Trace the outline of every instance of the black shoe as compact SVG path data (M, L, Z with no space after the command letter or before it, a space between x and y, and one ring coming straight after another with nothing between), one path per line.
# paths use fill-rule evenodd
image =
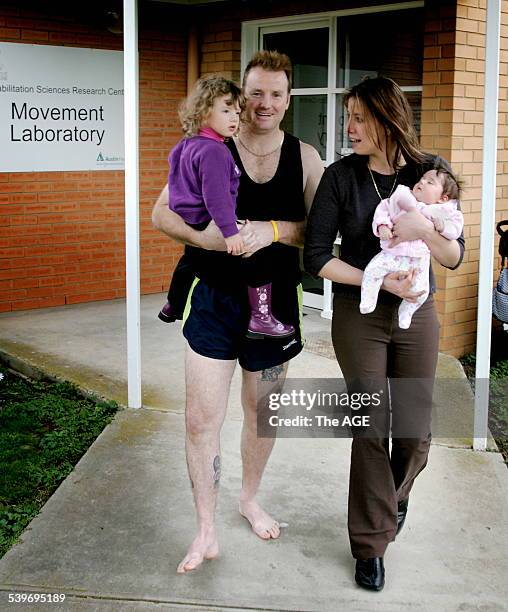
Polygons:
M397 529L396 534L399 534L403 527L405 522L408 509L408 499L398 502L397 517Z
M385 580L385 573L383 561L383 557L375 557L369 559L356 561L355 582L361 587L369 590L380 591L383 589Z
M169 323L176 321L177 318L173 312L172 308L169 302L167 302L163 307L159 313L158 318L164 322Z

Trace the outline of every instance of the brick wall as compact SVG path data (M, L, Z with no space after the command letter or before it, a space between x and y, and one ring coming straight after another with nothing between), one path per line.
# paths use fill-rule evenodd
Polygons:
M431 1L426 4L425 19L421 139L422 146L425 150L439 154L450 161L454 169L462 174L462 168L458 167L458 159L453 154L458 142L453 123L454 104L456 104L454 82L456 66L455 50L456 42L456 9L454 1L438 2ZM467 297L463 295L466 278L464 268L471 255L468 251L463 265L456 271L450 271L433 262L437 285L436 303L442 327L441 331L440 350L454 352L456 342L464 340L460 338L461 330L457 330L456 314L466 308L468 299L474 299L475 291ZM467 225L468 221L467 213L468 205L465 200L463 206ZM469 250L470 244L467 226L465 232ZM464 158L468 159L472 152L463 151ZM462 125L458 131L462 132Z
M2 173L0 179L0 311L18 310L121 297L125 295L124 210L123 171L95 171L88 172ZM160 17L163 7L157 7L140 17L140 172L141 288L143 293L158 292L167 287L170 274L182 249L152 228L151 211L153 203L167 179L167 153L181 135L176 112L178 102L186 94L186 32L180 21ZM54 15L3 3L0 7L0 40L7 42L48 44L106 49L122 49L122 36L109 33L104 26L96 24L95 5L83 10L87 18L60 9Z
M482 166L485 39L485 1L458 0L457 4L455 57L454 94L452 114L453 128L453 141L450 159L457 171L465 178L465 188L463 202L466 224L465 233L468 249L462 265L455 279L455 283L452 289L455 293L445 304L445 317L450 320L446 330L445 347L459 355L474 349L476 341L476 330L480 225L481 183Z
M241 39L241 30L236 26L223 22L221 23L209 23L202 38L200 72L200 74L219 72L231 79L239 83L240 81L240 61Z
M422 143L425 149L437 152L448 158L465 183L462 204L466 223L465 232L467 248L463 264L457 271L451 272L436 266L438 286L437 302L442 325L441 350L458 356L475 349L476 335L482 168L486 0L458 0L456 7L454 2L429 2L427 6L422 124ZM501 52L499 124L496 213L496 220L508 218L508 151L507 102L508 84L507 79L508 55L508 0L503 1ZM494 272L497 276L498 262L496 257Z
M463 263L457 271L449 271L435 263L434 267L438 288L436 299L441 325L441 350L457 356L474 349L476 338L476 329L480 227L485 41L486 0L427 0L425 4L425 22L421 136L422 148L446 157L464 180L465 188L462 203L465 216L467 249ZM301 1L298 5L280 3L268 13L266 8L255 11L244 9L237 15L215 15L215 19L209 19L203 30L203 39L201 71L224 70L231 78L239 79L240 26L242 20L351 7L355 3L319 2L306 8ZM508 1L503 0L502 9L499 130L497 192L497 221L508 217Z
M87 173L21 173L0 175L1 230L0 271L0 310L18 309L124 296L123 215L123 172L91 172ZM477 298L480 218L485 26L485 0L427 0L426 5L421 130L424 149L446 156L465 181L463 208L466 220L467 253L463 265L456 271L448 271L436 265L438 310L442 324L441 349L457 356L474 348ZM160 291L167 286L168 277L180 253L179 248L152 229L150 219L152 204L166 180L166 153L180 136L176 110L178 101L185 93L185 56L186 34L183 30L161 34L158 30L159 17L140 30L141 98L141 194L142 292ZM240 74L241 24L243 20L338 9L338 1L297 2L230 4L207 5L192 16L199 24L201 43L200 73L221 72L238 81ZM120 49L121 39L73 19L24 12L0 7L0 40ZM497 220L508 218L508 0L503 0L499 125ZM360 2L340 2L340 8L352 7ZM165 25L181 21L164 19Z

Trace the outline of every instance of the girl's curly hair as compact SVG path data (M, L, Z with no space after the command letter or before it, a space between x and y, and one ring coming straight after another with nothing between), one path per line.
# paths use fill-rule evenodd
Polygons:
M229 107L238 104L241 110L244 110L245 103L243 95L240 88L233 82L219 75L212 75L199 78L191 93L183 102L179 110L179 116L183 131L186 137L188 137L196 135L213 106L215 100L219 97L226 96L230 96L226 103Z

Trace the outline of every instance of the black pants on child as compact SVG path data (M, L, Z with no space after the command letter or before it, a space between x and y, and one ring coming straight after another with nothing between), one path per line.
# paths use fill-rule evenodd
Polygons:
M177 319L182 319L188 295L191 287L196 275L191 256L185 251L174 270L167 296L167 300L171 305L171 309ZM269 283L271 279L267 279L267 272L270 268L269 254L263 249L250 257L242 260L242 275L245 279L247 285L251 287L259 287Z

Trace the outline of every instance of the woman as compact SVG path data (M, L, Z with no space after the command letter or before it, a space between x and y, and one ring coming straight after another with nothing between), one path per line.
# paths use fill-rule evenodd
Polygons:
M378 77L365 80L352 88L344 97L348 115L347 129L354 153L336 162L327 168L317 191L308 221L304 259L306 269L311 273L333 281L334 303L332 338L337 358L350 390L381 391L386 403L371 413L371 426L353 435L348 512L348 527L352 553L356 561L355 581L362 587L378 591L384 587L384 554L389 542L393 541L405 521L410 490L416 476L426 465L430 442L432 387L438 355L439 327L432 294L435 290L435 280L430 270L430 296L415 314L410 329L400 329L397 323L398 306L403 298L413 301L420 295L411 289L415 270L386 275L377 307L372 314L359 314L360 287L365 266L380 250L379 241L372 232L373 212L381 200L390 196L398 184L412 187L423 173L433 167L434 158L421 152L413 125L411 109L400 87L389 78ZM403 241L423 239L439 264L454 270L460 263L465 249L463 236L454 242L442 237L421 213L414 211L402 216L393 226L393 246ZM342 238L340 259L332 256L333 244L339 232ZM391 454L388 437L391 425L392 437ZM388 391L387 378L393 379Z

